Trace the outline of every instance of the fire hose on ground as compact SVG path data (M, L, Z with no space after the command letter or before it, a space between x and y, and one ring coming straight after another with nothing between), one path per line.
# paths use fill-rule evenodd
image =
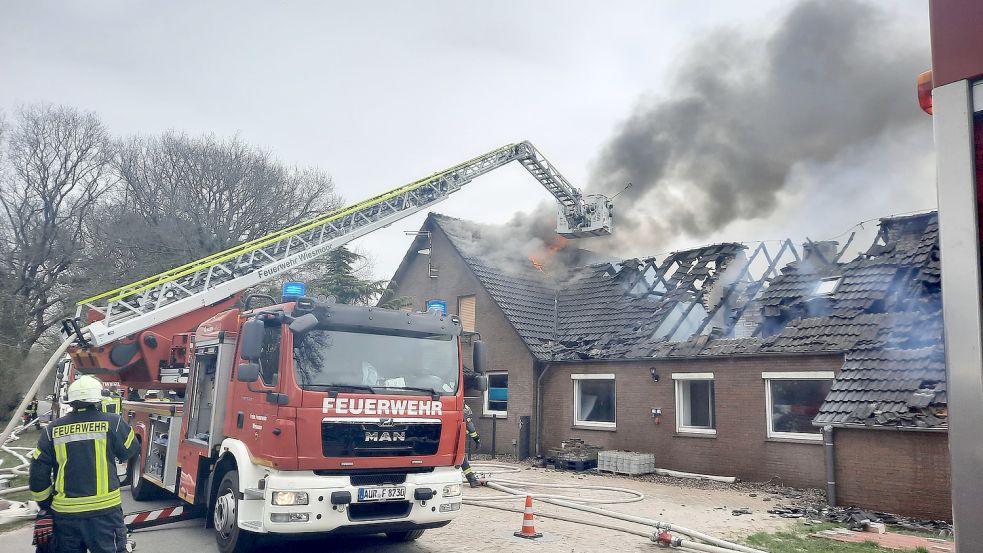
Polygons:
M514 474L522 471L517 467L505 465L473 464L476 472L490 475L485 486L502 492L506 495L464 497L464 502L469 505L518 512L523 510L496 505L497 502L510 501L530 496L542 502L579 511L654 528L655 532L631 529L586 519L541 513L539 516L619 531L647 538L667 546L713 553L729 552L764 553L763 551L725 540L682 526L659 520L636 516L595 506L599 504L620 504L637 502L644 499L644 494L633 489L605 486L559 484L526 481L495 477L496 474ZM538 492L534 489L593 491L600 491L624 495L620 498L596 498ZM688 539L672 537L669 532L685 535Z
M13 429L6 441L0 448L3 451L15 457L19 464L12 466L6 466L0 465L0 477L9 476L27 476L31 461L26 455L35 448L31 447L21 446L12 446L11 443L19 439L19 433L25 430L36 423L38 416ZM27 490L29 486L19 486L14 488L0 489L0 496ZM37 415L43 415L43 412Z

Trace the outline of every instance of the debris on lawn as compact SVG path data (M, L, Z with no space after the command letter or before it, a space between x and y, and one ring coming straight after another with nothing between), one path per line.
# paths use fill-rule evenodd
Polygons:
M832 522L846 524L850 529L863 530L871 525L880 523L897 526L909 529L933 533L943 537L951 535L952 531L952 526L949 522L940 520L919 520L883 512L869 511L853 507L806 506L805 505L780 505L768 510L768 513L777 515L783 518L820 518Z

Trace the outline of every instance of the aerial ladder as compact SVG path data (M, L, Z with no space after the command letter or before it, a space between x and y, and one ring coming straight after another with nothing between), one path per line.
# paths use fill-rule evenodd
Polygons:
M41 384L73 342L82 348L101 347L207 306L213 306L262 282L299 267L353 240L428 208L450 196L478 177L518 160L558 201L557 233L572 238L609 235L612 227L612 203L604 195L583 195L528 140L504 146L419 180L167 271L80 301L76 318L64 320L63 329L69 336L53 354L0 437L0 444L4 443L30 399L36 395Z

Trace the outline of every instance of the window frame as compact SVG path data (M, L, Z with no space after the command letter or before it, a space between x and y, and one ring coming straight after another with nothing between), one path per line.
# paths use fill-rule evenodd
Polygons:
M489 384L488 388L482 392L483 403L482 404L482 417L486 417L490 418L493 416L497 418L508 418L508 398L506 401L506 410L502 411L502 410L491 409L489 406L489 391L491 387ZM508 378L510 373L507 371L490 371L485 374L489 377L489 382L491 376L497 376L504 375ZM505 389L509 389L508 383Z
M617 430L617 391L616 376L614 373L592 374L580 373L578 374L571 374L571 379L573 383L573 427L578 428L592 430ZM613 407L614 421L610 422L604 421L588 421L580 419L580 404L581 382L587 380L610 380L614 388L613 398L614 402Z
M784 432L773 430L773 402L771 386L771 381L797 381L822 380L835 381L835 371L797 371L793 372L771 371L761 372L764 383L765 393L766 435L768 439L777 440L809 442L820 442L824 439L821 433Z
M277 324L269 324L264 326L263 345L261 349L261 355L258 361L260 368L259 374L260 378L259 383L264 386L270 388L277 388L280 382L280 369L282 368L283 336L283 325ZM265 358L275 363L271 374L267 375L263 365ZM267 356L265 352L268 344L272 345L275 344L275 349L268 352L272 355ZM267 376L272 376L272 382L267 381ZM267 343L267 337L272 338Z
M675 419L676 427L675 429L678 434L697 434L707 436L717 436L715 406L716 394L715 383L709 400L713 403L710 405L711 421L713 428L706 428L687 426L683 425L683 418L682 383L697 380L715 382L714 373L710 372L702 372L700 373L673 373L671 376L674 383L675 409Z
M462 331L466 333L477 333L477 307L476 294L468 294L464 295L458 296L457 301L457 314L461 322ZM470 319L466 319L463 312L463 304L470 299L471 307ZM470 322L470 329L466 328L468 322Z
M842 279L842 275L838 276L834 276L821 278L813 290L811 295L814 297L825 297L834 295L841 283ZM820 289L826 282L832 282L833 286L828 292L821 292Z

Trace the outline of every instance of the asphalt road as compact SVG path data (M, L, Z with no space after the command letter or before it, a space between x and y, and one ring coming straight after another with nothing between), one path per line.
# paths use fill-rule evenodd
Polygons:
M300 551L406 553L528 553L534 551L565 553L593 553L599 551L616 551L620 553L653 553L653 543L644 537L548 518L549 513L586 520L598 518L535 501L536 529L545 535L541 540L529 541L512 536L521 526L524 497L517 496L503 505L520 511L515 512L465 505L459 517L446 527L429 530L417 541L408 543L391 543L382 535L292 540L283 544L269 544L258 549L259 553L272 553L296 548ZM681 524L726 538L740 538L759 531L780 531L788 528L794 522L766 513L774 499L739 488L701 489L687 486L594 474L551 471L520 466L519 473L509 477L542 485L563 484L565 493L570 493L571 487L592 486L629 487L644 494L644 499L638 502L606 505L612 510ZM140 531L133 534L138 553L217 553L212 531L204 529L203 520L194 520ZM34 553L30 544L32 528L28 525L18 530L0 534L0 553ZM132 502L128 489L123 492L125 513L177 504L176 501ZM475 499L495 497L499 493L489 488L465 489L465 496ZM622 494L602 492L594 491L573 492L575 496L602 498L622 497ZM749 508L754 514L739 517L731 516L731 510L738 507ZM501 501L495 501L494 506L503 506ZM631 526L617 522L616 526Z
M217 551L212 530L204 528L204 522L200 519L136 531L130 536L136 543L138 553L158 553L195 552L208 553ZM340 537L289 541L290 548L312 551L379 552L393 553L412 552L447 552L446 548L436 546L428 547L427 533L416 543L392 543L382 536ZM23 528L0 535L0 551L7 553L34 553L34 548L31 544L32 527L29 525ZM173 501L134 502L129 496L128 488L123 491L123 512L146 510L178 504ZM284 549L274 544L268 544L260 547L257 551L270 553Z

